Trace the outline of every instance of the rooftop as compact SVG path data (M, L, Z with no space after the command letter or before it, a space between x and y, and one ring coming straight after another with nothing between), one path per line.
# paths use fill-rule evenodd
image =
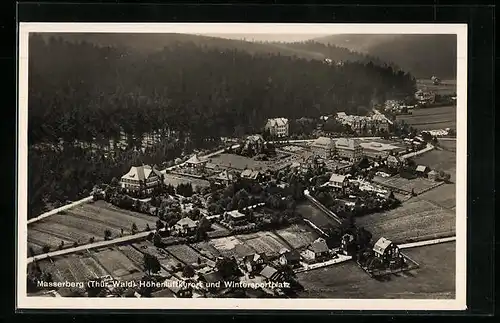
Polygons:
M332 174L329 180L331 182L344 182L347 177L345 175L333 174Z
M160 177L162 175L160 171L148 165L143 165L141 166L132 166L127 174L123 175L122 178L123 179L138 180L142 181L150 177L152 173L157 176Z
M266 125L269 126L284 126L288 124L288 119L284 118L271 118L270 120L269 118Z
M266 266L260 273L260 275L268 279L269 279L279 271L273 267L269 266Z
M185 217L181 219L175 224L178 225L183 226L187 226L191 228L196 227L197 227L197 223L188 217Z
M383 237L381 237L375 244L373 248L374 252L378 254L383 255L385 251L392 243L393 242Z

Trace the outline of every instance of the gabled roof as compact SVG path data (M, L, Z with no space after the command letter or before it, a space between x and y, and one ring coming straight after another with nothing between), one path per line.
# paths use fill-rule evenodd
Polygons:
M335 143L337 147L347 148L349 149L353 149L358 146L360 146L359 141L359 140L348 138L339 138Z
M215 178L216 179L228 181L232 181L233 179L233 175L229 172L226 170L218 174Z
M199 159L197 155L196 154L194 155L187 160L186 163L193 164L199 164L205 162L204 160Z
M266 126L273 126L271 127L280 126L284 126L288 124L288 119L284 118L270 118L272 119L268 119Z
M255 170L249 169L245 169L241 174L240 176L243 178L252 179L257 179L260 174L260 172Z
M438 172L434 170L432 170L427 174L434 175L438 174Z
M192 228L197 227L197 223L188 217L185 217L181 219L176 223L176 225L183 226L189 226L187 227Z
M332 174L329 180L331 182L343 182L345 181L347 177L345 175L333 174Z
M327 147L335 145L334 144L334 140L330 138L326 137L320 137L316 139L312 144L313 147L327 148Z
M378 254L383 255L385 251L392 243L393 242L383 237L381 237L375 244L373 248L373 251Z
M393 155L389 155L387 158L387 161L394 162L400 162L400 158L397 158L399 157Z
M416 169L417 172L425 172L427 170L427 166L422 165L418 165Z
M309 249L315 253L320 253L327 252L330 250L324 241L315 241L310 245Z
M127 174L123 175L122 178L123 179L135 180L142 181L149 178L153 175L160 177L162 176L161 172L154 168L148 165L143 165L141 166L132 166Z
M278 270L273 267L269 266L265 266L267 267L263 268L261 272L260 271L260 275L268 279L272 278L278 271Z
M246 255L243 259L245 260L243 261L250 261L255 262L265 257L265 253L255 253L253 254Z
M242 213L237 210L233 210L231 211L227 211L226 214L234 218L244 218L245 216L246 215Z

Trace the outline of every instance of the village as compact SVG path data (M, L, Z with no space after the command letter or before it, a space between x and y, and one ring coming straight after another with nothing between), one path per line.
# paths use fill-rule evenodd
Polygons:
M417 130L400 123L375 109L367 116L348 115L343 112L317 119L314 131L307 139L291 139L290 120L281 117L268 120L261 133L233 139L216 151L194 154L175 160L174 165L163 169L155 165L131 165L130 170L119 179L96 185L89 200L33 220L29 225L29 255L28 286L35 294L125 297L294 297L304 288L297 278L297 274L354 260L361 269L374 278L419 267L416 263L400 251L396 237L380 236L356 224L364 216L398 209L405 202L419 199L422 194L454 181L448 169L432 168L425 164L414 162L418 157L440 149L440 138L449 134ZM97 281L105 283L47 291L39 281ZM309 203L323 214L323 220L312 219L298 211L298 204ZM397 102L387 101L386 110L401 109ZM347 131L327 131L332 121ZM134 281L132 285L116 285L115 281Z

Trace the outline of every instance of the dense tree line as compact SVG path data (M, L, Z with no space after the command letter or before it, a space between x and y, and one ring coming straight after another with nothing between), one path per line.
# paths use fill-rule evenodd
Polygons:
M260 130L266 118L276 116L295 118L306 116L317 117L340 109L347 112L393 96L405 96L414 91L415 81L410 75L387 66L380 66L370 63L347 63L341 66L331 66L319 61L310 61L277 54L252 54L243 51L202 46L187 42L174 42L161 51L150 53L135 52L122 47L100 46L84 42L69 42L59 38L45 39L38 34L30 37L28 138L30 146L29 155L29 186L30 216L42 212L47 204L78 198L98 182L106 182L125 173L131 165L140 163L153 164L168 161L191 149L209 148L217 145L220 137L246 134ZM118 142L123 131L129 139L125 151L115 151L108 156L95 147L107 147L111 139ZM140 151L140 138L154 131L160 134L163 142L147 151ZM175 131L178 141L167 141L169 130ZM73 147L74 140L88 143L90 147Z

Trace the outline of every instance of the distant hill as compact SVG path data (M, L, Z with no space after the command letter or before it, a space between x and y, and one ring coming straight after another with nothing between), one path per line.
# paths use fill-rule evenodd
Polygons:
M67 41L78 43L84 42L91 43L101 47L111 46L121 48L127 48L130 50L147 54L162 50L165 47L174 47L181 43L192 43L201 47L227 49L235 49L245 51L251 54L264 53L276 54L307 59L324 59L324 55L320 53L316 53L272 43L264 43L252 42L243 40L229 39L190 34L179 34L175 33L157 34L123 33L43 33L42 36L47 42L50 38L60 38Z
M411 35L379 35L359 34L345 35L334 35L313 39L317 42L343 47L358 52L377 57L383 61L395 63L403 69L412 73L415 77L427 79L434 75L438 76L442 79L456 79L456 59L457 55L456 46L456 35L417 34Z

